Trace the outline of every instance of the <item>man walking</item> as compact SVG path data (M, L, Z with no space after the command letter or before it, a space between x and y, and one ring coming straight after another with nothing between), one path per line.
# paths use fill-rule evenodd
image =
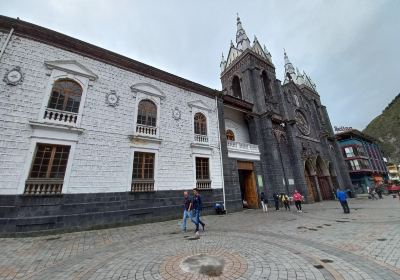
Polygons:
M184 191L184 199L183 204L184 202L183 220L182 223L181 228L183 232L186 232L187 228L186 226L187 224L187 218L192 218L191 211L191 200L187 191Z
M197 189L195 189L197 188L193 189L193 195L192 203L193 211L191 220L196 226L195 233L197 237L199 235L198 230L199 232L199 225L200 223L204 232L205 225L200 219L202 208L202 200L200 195ZM190 207L189 210L191 209Z
M275 207L276 211L279 211L279 195L278 193L274 193L273 196Z
M350 212L349 206L348 206L346 193L342 190L338 188L337 191L337 197L343 209L345 214L349 214Z
M261 192L260 198L262 206L263 212L267 212L267 205L268 201L266 196L264 192Z

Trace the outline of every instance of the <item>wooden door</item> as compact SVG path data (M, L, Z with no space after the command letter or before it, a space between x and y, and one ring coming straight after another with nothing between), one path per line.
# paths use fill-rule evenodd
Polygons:
M315 190L315 189L312 176L305 176L307 185L308 196L308 200L309 198L310 202L314 202L318 200L318 196Z
M259 205L258 200L258 195L257 191L255 178L254 173L253 171L246 171L245 180L244 179L245 189L245 196L249 206L251 208L257 209Z
M321 195L323 200L330 200L332 197L332 193L331 193L329 184L328 179L325 175L324 177L318 177L318 182L320 187Z

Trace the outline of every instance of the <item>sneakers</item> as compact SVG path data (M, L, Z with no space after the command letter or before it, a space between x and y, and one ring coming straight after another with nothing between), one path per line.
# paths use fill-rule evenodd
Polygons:
M195 234L195 238L200 239L200 236L198 231L196 231Z

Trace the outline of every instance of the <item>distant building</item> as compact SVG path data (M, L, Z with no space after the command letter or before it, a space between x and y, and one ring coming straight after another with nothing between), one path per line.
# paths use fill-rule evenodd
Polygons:
M367 187L371 186L388 179L388 173L384 159L380 149L375 139L357 130L351 130L336 134L340 146L348 168L352 182L355 187L356 192L363 193L367 191Z
M395 165L397 164L391 163L386 163L386 165L388 172L388 179L391 181L400 181L399 170L398 166Z

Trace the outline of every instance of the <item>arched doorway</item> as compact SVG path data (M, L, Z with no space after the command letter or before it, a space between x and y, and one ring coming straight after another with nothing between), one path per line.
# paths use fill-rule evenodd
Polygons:
M324 162L320 156L318 156L316 160L316 170L318 182L322 199L323 200L328 200L332 199L333 194L330 186L329 179L329 175L330 177L329 171Z
M316 182L314 178L315 178L316 173L312 165L312 163L310 159L307 159L305 162L305 177L307 185L308 198L310 201L311 202L315 202L319 201L319 198L317 190Z

